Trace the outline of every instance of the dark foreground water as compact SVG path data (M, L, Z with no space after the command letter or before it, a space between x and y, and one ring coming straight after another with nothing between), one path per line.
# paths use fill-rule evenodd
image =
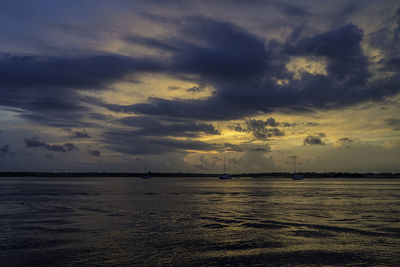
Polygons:
M0 266L83 266L87 265L120 266L129 265L144 266L176 265L192 266L196 265L207 266L290 266L295 265L314 266L400 266L400 180L348 179L306 179L302 181L293 181L289 179L261 179L243 178L231 180L219 180L215 178L154 178L146 180L139 178L0 178Z

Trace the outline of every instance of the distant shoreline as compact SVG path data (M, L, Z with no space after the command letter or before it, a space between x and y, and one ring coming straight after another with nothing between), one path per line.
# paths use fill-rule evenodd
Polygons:
M0 177L142 177L144 173L115 172L0 172ZM304 178L400 178L400 173L360 173L338 172L319 173L313 172L303 172ZM152 177L217 177L222 174L210 173L171 173L153 172ZM240 177L265 178L291 178L293 173L279 172L275 172L271 173L249 173L231 174Z

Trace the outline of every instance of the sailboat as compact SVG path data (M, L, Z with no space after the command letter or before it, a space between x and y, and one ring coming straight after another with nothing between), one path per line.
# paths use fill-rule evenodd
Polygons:
M152 177L151 172L150 170L147 170L147 163L145 160L144 173L142 177L144 179L148 179Z
M220 178L218 179L232 179L232 177L228 174L226 172L226 157L224 157L224 170L223 168L224 173L218 177Z
M302 180L304 179L304 175L299 173L297 173L296 162L296 160L297 156L292 156L289 158L293 159L294 168L294 172L292 178L292 180Z

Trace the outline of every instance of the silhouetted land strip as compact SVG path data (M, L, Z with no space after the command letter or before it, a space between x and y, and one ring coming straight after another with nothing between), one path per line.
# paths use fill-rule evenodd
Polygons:
M111 172L0 172L0 177L142 177L143 173L112 172ZM315 172L304 172L303 174L305 178L400 178L400 173L360 173L338 172L319 173ZM172 173L154 172L150 175L154 177L217 177L222 174L210 173ZM265 178L291 178L293 173L283 172L274 172L272 173L250 173L232 174L235 176L242 177Z

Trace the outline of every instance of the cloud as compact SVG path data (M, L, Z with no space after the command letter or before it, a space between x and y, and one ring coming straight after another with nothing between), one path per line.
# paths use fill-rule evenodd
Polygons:
M357 25L349 24L315 34L306 31L286 44L275 40L268 42L252 31L231 22L205 16L190 16L177 18L148 15L147 19L156 24L167 24L173 35L146 37L131 33L121 37L130 52L129 46L141 46L166 52L160 57L119 55L111 53L101 53L90 51L80 51L73 56L56 56L30 55L3 53L0 59L0 87L5 88L0 95L0 104L21 108L28 113L21 114L24 118L54 126L69 125L75 126L84 119L81 112L90 112L88 100L83 98L75 91L86 90L107 90L113 83L125 80L132 74L145 73L162 73L176 77L183 77L188 74L192 80L215 88L215 94L207 99L199 100L189 100L150 98L145 102L132 105L107 105L99 101L94 105L103 105L114 111L139 114L157 115L204 120L221 120L238 119L257 114L275 111L300 113L317 109L339 108L365 101L379 99L399 92L399 77L394 76L389 79L373 81L367 80L371 77L368 71L369 62L360 46L365 34ZM303 72L301 79L293 79L293 75L285 67L290 58L298 56L310 58L325 59L327 75L315 75ZM311 12L301 5L278 1L263 3L268 6L273 6L289 16L298 17L310 16ZM356 3L345 7L342 13L352 14L360 9ZM396 27L398 23L398 11L391 19ZM277 80L286 80L284 85L275 84ZM61 114L70 111L71 117ZM29 98L24 95L34 95L34 99ZM18 88L18 93L13 92L12 88ZM301 29L301 25L289 25ZM52 92L57 89L57 95Z
M181 41L177 43L180 51L173 56L173 64L177 71L191 73L212 79L217 78L217 79L226 78L235 80L252 77L263 72L267 67L267 60L269 55L265 47L264 40L247 32L242 28L232 23L224 22L203 17L189 17L183 20L183 23L178 26L183 35L188 37L193 41L197 41L189 43Z
M82 138L91 138L91 137L86 131L82 131L82 132L77 131L70 135L71 138L81 139Z
M306 126L318 126L321 124L314 122L308 122L307 121Z
M286 50L289 54L303 56L310 56L323 57L328 60L328 64L326 68L329 77L335 80L343 83L348 86L364 85L367 79L370 75L367 68L367 58L364 54L361 47L361 42L363 38L363 33L360 28L353 24L348 24L329 32L318 34L312 37L307 37L294 44L287 44L287 48Z
M133 131L126 131L114 130L105 132L104 131L102 141L109 150L126 154L139 155L141 154L152 155L164 154L172 152L177 153L189 153L189 151L193 151L212 152L210 151L225 152L231 151L238 152L254 151L263 152L269 152L270 148L268 144L263 145L241 144L238 145L229 143L217 144L219 143L212 143L196 140L190 138L182 139L176 139L173 137L169 137L155 134L149 135L144 135L141 133Z
M194 140L190 139L182 140L164 137L154 136L147 136L139 135L135 132L123 131L109 131L103 133L103 142L108 149L113 151L131 155L138 155L142 154L147 155L152 155L165 154L170 152L187 153L187 150L198 151L209 151L222 150L221 145Z
M204 91L205 89L206 88L202 87L195 86L187 89L186 90L187 92L194 93L199 93Z
M68 152L80 150L74 144L70 143L66 143L62 145L56 144L54 145L41 142L33 138L29 139L25 138L24 140L25 144L25 147L31 148L29 147L36 148L43 148L47 150L58 152Z
M9 149L9 145L7 144L8 145L4 145L0 147L0 154L1 156L8 155L14 155L14 153Z
M97 157L101 155L101 152L98 150L91 150L87 151L90 152L88 153L95 157Z
M269 118L265 121L261 120L250 119L245 121L246 123L246 128L242 128L239 124L234 128L236 131L243 132L249 132L255 137L261 139L266 139L266 138L282 136L284 135L284 132L278 128L274 127L279 125L278 121L277 123L274 118ZM271 126L275 128L268 128L265 126Z
M360 45L364 33L356 26L348 24L338 29L300 39L295 45L289 44L275 43L275 48L266 44L265 40L230 22L197 16L171 20L170 24L176 28L178 34L173 38L154 38L129 35L125 40L132 43L169 52L171 56L154 58L148 57L136 58L108 53L69 57L55 57L28 55L18 55L3 53L0 59L0 74L3 78L0 85L5 88L0 95L0 104L21 108L26 111L21 113L21 117L53 126L84 126L82 112L90 112L88 106L92 104L106 107L114 111L140 114L157 115L205 120L225 120L242 118L262 112L281 111L303 112L321 108L335 108L398 93L399 78L393 77L388 80L367 84L368 72L368 63ZM190 75L201 84L209 85L216 89L215 94L207 99L197 100L189 100L150 98L148 102L125 106L104 104L101 100L82 96L76 92L82 90L105 90L113 83L124 79L130 74L145 73L165 73L172 76ZM320 57L327 59L327 76L303 73L301 80L292 79L292 75L284 68L288 58L293 56ZM287 83L283 85L275 84L276 79L286 79ZM34 90L34 98L20 97ZM279 3L280 8L290 10L290 5ZM57 96L53 92L53 88L62 88ZM189 91L198 92L202 88L194 87ZM14 89L18 87L18 94Z
M137 45L141 45L146 47L164 51L176 52L180 50L179 49L173 45L171 45L165 42L152 38L134 35L130 35L125 37L125 41L126 40L131 43Z
M394 130L400 130L400 119L390 118L385 120L387 121L386 122L389 126L393 127Z
M385 23L375 31L367 35L368 43L372 48L377 48L384 58L380 63L386 62L384 68L389 68L386 70L390 70L393 66L395 71L398 66L396 58L398 57L397 51L400 47L399 37L400 29L400 8L393 8L388 12L386 10ZM391 63L396 63L392 66L391 67Z
M344 138L340 138L336 140L335 146L342 146L347 148L351 148L354 145L359 143L359 141L357 140L352 139L348 137L342 137Z
M129 74L137 72L153 71L161 69L159 63L150 59L134 58L113 54L102 54L77 57L54 57L23 55L17 55L4 53L0 55L0 74L2 78L0 82L0 87L5 88L73 88L94 90L105 89L105 86L115 81L119 81Z
M31 136L27 131L41 133L58 139L35 138L38 152L57 154L51 151L68 151L67 143L86 138L85 143L93 145L90 149L101 149L103 158L115 156L103 149L124 153L117 161L134 158L130 154L163 158L175 153L180 160L192 151L213 152L232 151L238 161L246 153L267 154L271 148L259 144L271 139L278 139L285 134L301 134L308 130L300 142L308 135L313 138L301 149L310 152L309 143L327 143L327 139L317 134L319 126L334 127L328 123L332 114L324 111L346 108L364 102L373 105L381 105L386 98L398 99L400 89L399 59L400 37L400 11L398 4L373 0L361 4L356 1L314 5L316 1L252 0L192 1L172 0L167 5L161 0L141 1L106 1L100 0L101 4L47 4L45 10L40 2L26 10L11 1L2 4L0 20L2 41L0 52L0 110L5 128L24 129L24 133L3 132L1 140L12 148L17 147L21 137ZM378 111L374 118L387 114L382 120L388 127L367 133L369 140L379 140L392 134L383 132L400 129L400 125L394 115L396 108L393 104L384 112ZM241 122L236 130L248 133L239 135L257 139L247 144L239 144L244 140L227 141L220 133L231 119ZM356 141L352 136L337 139L335 149L345 149ZM291 143L274 140L274 148L291 147ZM87 148L82 154L82 160L94 161ZM267 117L284 114L288 123ZM56 137L58 130L66 127L73 129ZM301 66L291 67L294 62L304 62L311 67ZM343 136L347 136L348 126L344 125ZM29 120L23 127L20 119ZM314 63L319 70L314 72ZM350 136L358 134L352 130ZM100 134L104 131L114 134ZM298 117L298 122L290 120ZM325 146L324 151L332 147Z
M182 120L169 120L155 117L145 116L128 116L130 117L125 117L119 120L122 125L137 128L137 130L132 130L131 134L146 136L166 136L189 137L196 137L201 134L214 135L218 135L220 134L219 130L215 128L212 124Z
M310 16L311 14L305 9L297 5L291 4L284 2L274 1L273 3L275 7L277 7L280 11L289 16L299 16L301 17L306 16Z
M268 144L262 145L254 145L246 143L238 144L224 143L223 146L222 151L227 152L247 152L251 151L256 152L261 152L266 153L271 151L271 149L269 145Z
M274 119L271 118L266 121L258 120L251 119L253 120L247 120L246 123L247 127L247 131L251 132L256 138L265 138L277 136L282 136L285 134L280 129L276 128L267 128L266 126L270 125L271 126L275 126L277 125Z
M339 28L302 38L295 43L266 42L262 39L231 23L200 17L188 17L175 23L180 39L164 40L178 49L168 60L170 66L169 75L190 74L192 79L198 83L215 88L215 93L206 99L173 99L149 98L147 102L130 105L104 105L109 109L116 112L207 120L232 120L270 112L300 113L337 108L342 108L369 100L379 100L399 92L400 76L395 74L386 79L372 79L368 69L369 62L360 45L365 33L355 24L347 24ZM284 67L292 57L304 57L327 61L326 74L301 73L300 80ZM285 83L277 84L276 80L285 80Z
M85 113L90 111L89 105L99 105L103 102L98 98L81 95L79 91L86 90L93 91L106 90L111 83L124 80L129 75L142 72L159 70L161 62L150 59L133 58L114 54L97 54L71 57L65 56L56 57L32 55L22 55L6 53L0 53L0 89L0 105L13 107L21 109L20 116L26 119L51 126L86 126L82 122Z
M308 145L326 145L325 143L321 138L325 137L325 134L321 133L320 133L316 135L310 135L305 138L303 142L305 146Z
M314 122L303 122L299 123L295 122L278 122L273 118L271 117L266 120L265 121L252 119L245 120L246 126L250 120L251 121L253 122L249 123L254 125L250 127L242 127L239 123L235 126L229 126L229 128L233 129L239 132L245 132L250 130L248 129L254 128L258 129L262 131L266 126L277 127L285 127L283 128L301 126L311 127L318 126L321 124ZM284 134L283 130L282 133Z

